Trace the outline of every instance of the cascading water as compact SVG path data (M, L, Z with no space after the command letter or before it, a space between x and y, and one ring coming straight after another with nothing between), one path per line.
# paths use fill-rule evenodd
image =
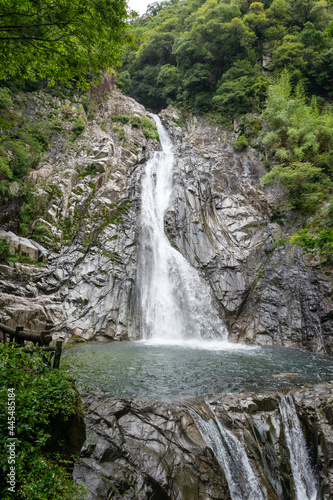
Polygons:
M319 498L318 489L318 480L311 466L306 444L298 417L292 395L288 394L280 397L279 408L283 425L286 442L289 450L290 458L290 463L294 481L296 500L316 500Z
M174 158L172 143L158 116L154 116L158 130L162 147L162 152L156 152L153 158L146 163L142 184L141 229L139 239L140 248L138 276L140 295L140 314L142 338L172 341L193 338L219 338L226 341L227 335L227 329L213 306L210 289L207 283L200 277L198 273L177 250L172 247L164 231L164 216L170 205L172 189L172 178Z
M259 482L252 469L247 456L245 448L232 432L224 428L216 416L210 405L205 403L204 413L197 408L191 407L191 410L195 412L202 436L213 451L216 458L224 471L228 484L232 500L264 500L266 496L261 489Z

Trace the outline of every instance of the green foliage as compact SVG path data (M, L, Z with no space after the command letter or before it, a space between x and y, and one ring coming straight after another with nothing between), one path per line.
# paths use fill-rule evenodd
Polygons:
M160 67L159 73L157 77L157 85L161 87L161 96L165 99L167 104L174 102L177 98L178 89L179 83L179 75L177 67L167 64Z
M42 262L38 262L34 260L33 260L27 256L18 254L12 254L9 249L9 247L6 241L4 240L0 240L0 263L9 264L7 263L13 262L13 263L17 262L31 264L37 266L42 266L45 264Z
M74 125L73 125L71 130L73 133L75 137L77 137L82 134L82 133L85 129L85 123L82 117L77 117L75 120Z
M0 71L0 79L6 79L10 77L33 80L37 77L47 78L51 84L57 81L67 82L76 79L78 84L84 87L91 84L93 74L99 74L101 69L107 69L118 63L120 59L122 46L129 41L126 19L128 17L125 0L101 0L97 2L90 0L83 2L79 0L59 0L46 3L40 0L9 0L2 3L0 22L1 35L0 44L0 54L2 63Z
M0 343L0 363L2 370L2 378L0 394L0 456L3 473L0 477L0 490L2 498L9 498L43 500L63 498L69 500L73 498L85 498L82 489L72 481L68 472L64 468L64 457L47 454L48 443L51 437L49 433L51 424L54 419L65 422L73 416L81 412L80 399L72 380L64 375L61 370L53 370L44 364L42 354L35 354L31 356L25 353L22 348L13 348L11 345ZM9 471L8 456L8 448L9 440L7 414L8 388L15 390L15 412L16 486L17 493L13 495L7 491L6 475ZM61 466L58 461L62 462Z
M158 140L159 138L156 125L154 122L147 117L143 115L131 114L133 115L112 115L112 122L118 122L122 124L130 124L132 128L141 128L143 133L147 138L156 139ZM120 132L120 138L124 138L124 134L122 128L113 126L113 130Z
M333 226L333 199L331 196L331 198L327 204L327 205L323 207L319 215L319 222L321 227L328 228L332 228Z
M249 61L238 61L223 75L212 102L215 109L221 112L225 115L232 117L245 113L250 109L256 112L260 111L266 96L268 83L268 77L259 73L259 68L254 68Z
M10 256L10 253L8 245L6 241L4 240L0 240L0 263L7 263Z
M117 80L117 85L125 94L130 92L132 89L132 84L130 75L128 71L122 71L118 73Z
M43 215L48 203L47 197L43 196L37 196L32 186L28 184L25 189L25 201L22 206L19 213L20 219L20 231L23 236L33 236L33 226L36 220Z
M20 222L19 227L20 234L31 238L48 246L57 248L57 243L49 225L45 222L37 220L42 217L43 217L53 197L57 195L57 188L53 185L45 187L45 190L36 190L32 183L27 182L22 193L23 203L19 211L19 218Z
M79 171L79 177L82 178L83 178L90 175L96 175L97 172L96 167L93 163L92 163L83 170Z
M11 98L11 91L7 88L0 88L0 109L5 107L12 106L13 104L13 102Z
M250 112L255 113L261 110L272 72L279 73L288 68L293 84L306 79L310 93L332 98L331 84L333 75L333 42L325 30L331 23L332 7L327 8L326 2L321 0L269 0L261 2L246 2L242 0L204 0L183 2L161 2L156 9L148 9L146 14L131 24L132 32L139 45L139 50L133 45L127 52L122 73L129 85L120 87L147 106L157 111L168 104L181 105L196 113L213 111L231 117Z
M52 130L48 122L25 117L23 119L19 101L14 103L10 97L10 102L11 108L8 108L8 100L5 107L2 108L0 115L0 180L9 179L17 180L27 175L30 169L36 166L49 146ZM8 89L2 88L0 92L4 96L10 96Z
M270 172L263 178L263 183L270 184L279 184L288 190L289 208L297 208L306 213L314 213L319 207L322 202L332 190L333 159L333 114L330 108L320 113L315 100L307 104L303 88L299 83L293 93L289 73L285 70L277 82L269 88L267 103L263 116L265 123L263 142L268 157L273 161L274 165Z
M242 151L246 149L248 145L248 141L245 136L241 135L240 135L234 143L234 147L239 151Z
M86 500L88 496L88 492L72 480L71 474L62 466L67 462L61 461L61 466L53 460L42 455L37 455L31 464L31 468L28 472L20 491L20 498L27 500L59 500L59 498L66 500L72 500L73 498L77 500Z
M142 116L140 125L142 129L143 133L147 138L159 140L159 133L158 135L156 124L146 116Z
M128 124L130 121L130 117L127 115L113 115L112 117L112 121L117 122L119 122L123 124Z
M101 226L101 230L105 227L110 224L118 224L120 221L121 216L129 210L131 206L131 202L127 202L123 205L112 204L109 210L105 213L104 214L104 219L105 219Z
M333 228L320 230L318 227L313 229L308 229L300 230L290 238L290 241L302 247L306 253L315 254L319 255L327 264L333 264Z
M270 172L262 179L263 184L275 184L281 182L282 185L288 189L288 197L289 203L287 208L292 209L297 209L301 210L305 213L309 214L313 213L320 207L321 203L326 196L329 189L332 189L332 182L328 178L324 176L321 169L309 163L296 162L287 166L279 165L274 166Z

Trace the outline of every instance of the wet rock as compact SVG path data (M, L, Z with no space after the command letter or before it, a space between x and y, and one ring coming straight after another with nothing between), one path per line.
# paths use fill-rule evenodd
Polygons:
M100 494L100 499L108 498L112 491L117 491L121 498L177 499L192 500L220 498L230 498L224 474L212 453L207 447L194 423L191 414L182 406L166 404L151 400L125 400L118 400L101 391L82 394L86 415L86 424L94 439L88 438L88 443L83 449L83 458L74 470L74 477L76 481L89 486L91 491L90 500ZM103 401L103 419L99 418L101 411L100 401Z
M266 499L295 499L296 495L292 476L289 451L285 438L283 424L279 410L280 393L256 394L239 394L215 396L208 401L193 399L174 402L163 402L149 399L135 400L120 400L102 391L98 390L93 392L83 392L82 397L86 415L87 441L82 450L80 462L75 466L74 477L77 481L88 486L91 492L89 499L125 498L130 499L144 498L161 499L231 499L225 474L212 448L202 430L201 419L214 419L231 432L239 441L239 447L244 449L251 468L260 482L260 487ZM308 447L313 468L320 481L320 498L329 499L333 493L332 469L333 447L332 414L333 384L321 384L311 388L299 389L292 391Z

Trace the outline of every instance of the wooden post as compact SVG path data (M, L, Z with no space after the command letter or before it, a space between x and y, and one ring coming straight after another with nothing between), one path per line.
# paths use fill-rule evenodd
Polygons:
M50 335L49 331L43 331L40 335L40 340L38 343L43 346L49 346L49 345L52 340L52 335Z
M16 326L14 337L16 343L21 344L19 345L23 346L25 345L24 340L19 334L22 332L23 332L24 328L23 326Z
M60 361L62 350L62 341L57 341L56 344L54 359L53 366L54 369L58 369L60 365Z

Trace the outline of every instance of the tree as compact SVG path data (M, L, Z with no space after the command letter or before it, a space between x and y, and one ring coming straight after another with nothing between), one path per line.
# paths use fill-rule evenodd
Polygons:
M265 184L279 184L288 189L288 208L296 208L301 210L305 213L312 213L316 211L332 191L332 155L333 133L333 114L330 108L320 111L314 98L308 105L306 101L304 90L300 84L296 88L293 93L289 73L285 69L278 81L269 88L265 111L262 116L265 120L264 135L262 142L265 147L267 156L271 158L273 165L271 171L262 179Z
M173 102L176 98L178 89L179 81L178 83L179 78L178 71L176 67L169 64L165 64L167 65L162 66L158 75L157 84L162 87L162 96L167 99L167 103Z
M121 56L121 48L129 39L127 32L127 25L125 20L129 17L126 10L126 0L47 0L0 0L0 79L7 79L11 77L22 79L33 79L37 77L47 78L52 83L58 80L65 82L76 78L81 86L87 85L91 75L101 70L109 68L117 64Z
M214 108L230 117L241 115L249 111L256 112L260 111L261 106L266 96L268 81L268 76L258 73L257 68L252 67L250 62L245 60L235 62L231 68L221 77L220 83L213 98L213 104Z

